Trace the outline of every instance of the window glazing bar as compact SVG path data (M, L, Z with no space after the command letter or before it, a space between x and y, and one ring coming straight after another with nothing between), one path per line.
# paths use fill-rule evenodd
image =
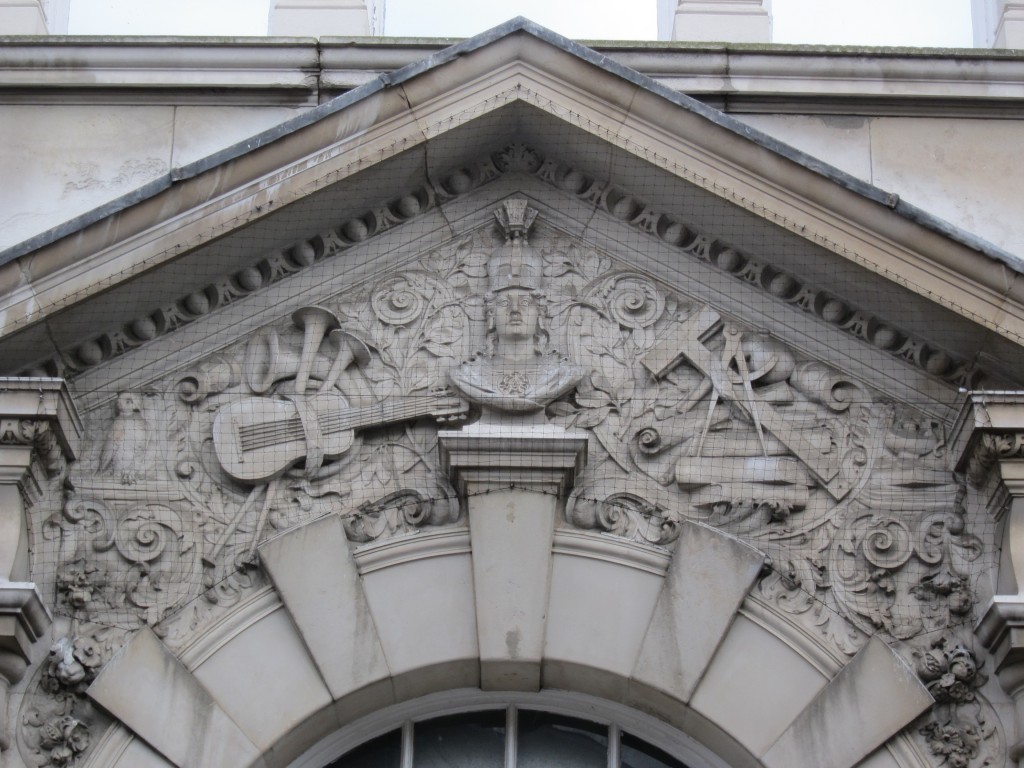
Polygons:
M407 720L402 724L401 743L401 768L413 768L414 752L414 725L411 720Z
M506 768L516 768L517 760L518 718L518 711L514 705L509 705L506 710L505 758L504 764Z
M607 764L608 768L620 768L621 740L621 732L619 726L614 723L609 724L608 743L608 759Z

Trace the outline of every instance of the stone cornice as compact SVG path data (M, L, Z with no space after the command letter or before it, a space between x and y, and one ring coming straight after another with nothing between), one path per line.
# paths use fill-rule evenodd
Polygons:
M311 106L444 49L454 40L394 38L252 38L24 37L0 38L0 103L200 103ZM1023 113L1024 58L1012 51L594 42L592 49L673 89L710 102L728 111L834 113L857 103L860 114L1013 116Z
M13 652L26 661L30 660L30 648L49 629L52 620L50 614L42 600L34 583L24 582L8 582L0 584L0 625L4 628L0 632L0 652ZM13 621L9 626L5 623L8 618Z
M859 308L834 291L823 289L714 237L716 233L695 231L673 211L659 210L627 191L522 145L510 145L472 162L429 184L422 184L382 204L275 252L188 295L177 297L152 311L68 351L59 364L56 360L41 361L23 375L38 371L75 378L81 372L134 350L147 342L170 333L213 312L415 218L448 201L459 198L509 172L525 170L552 187L583 200L678 249L684 256L708 263L742 283L797 308L958 388L978 385L985 373L956 355L888 323L884 318Z
M439 433L439 449L441 466L461 496L466 494L468 483L477 488L526 487L541 490L549 489L561 495L567 494L586 465L588 433L578 430L568 431L548 425L527 427L504 424L485 425L476 424L458 431L443 431Z
M83 429L83 425L63 379L35 377L0 377L0 445L13 445L32 446L38 450L38 458L49 473L55 471L62 461L76 458Z
M997 461L1011 459L1024 459L1024 391L970 391L952 429L951 436L952 455L958 472L963 472L974 485L981 486Z

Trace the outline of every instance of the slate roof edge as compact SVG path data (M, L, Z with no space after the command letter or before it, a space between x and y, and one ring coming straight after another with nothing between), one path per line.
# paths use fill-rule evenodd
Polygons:
M898 215L998 262L1015 272L1024 274L1024 260L990 242L902 200L896 195L869 184L697 100L673 90L593 49L564 37L523 17L517 17L476 36L463 40L393 72L381 74L370 81L282 123L194 162L175 168L135 190L6 249L0 251L0 266L72 234L164 191L177 182L189 179L293 133L391 86L399 85L410 79L516 32L524 32L665 99L731 132L741 136L833 182L847 190L888 208Z

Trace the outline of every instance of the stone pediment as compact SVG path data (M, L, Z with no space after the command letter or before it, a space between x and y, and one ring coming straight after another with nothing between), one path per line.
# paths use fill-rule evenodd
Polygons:
M355 91L301 120L176 174L165 189L151 190L26 251L8 254L0 344L7 373L63 375L86 417L87 439L60 501L31 520L41 590L57 597L72 627L26 699L22 747L37 748L52 704L39 686L61 689L74 704L123 638L149 625L189 664L216 652L216 628L265 611L267 578L256 555L316 520L338 521L362 576L409 560L463 556L471 545L466 501L472 490L522 482L513 471L547 458L544 492L560 498L543 554L586 555L662 578L683 530L720 530L750 542L737 595L788 630L787 641L831 674L878 635L931 668L919 673L942 705L931 730L961 705L940 689L942 668L971 655L957 640L984 588L971 576L984 546L967 525L963 482L953 475L945 444L961 388L1024 379L1018 344L1024 321L1012 267L908 207L527 23L516 23ZM989 730L976 754L1000 751L999 735ZM475 450L474 481L456 472ZM975 668L960 688L985 683ZM514 440L517 465L501 451ZM948 634L947 651L928 645Z
M175 172L167 180L4 253L10 288L2 304L6 372L43 371L72 377L265 286L282 275L275 259L323 259L317 241L333 254L388 237L412 241L427 229L441 233L482 190L510 172L494 160L513 143L527 146L541 161L541 167L511 172L541 181L564 195L569 207L595 208L594 232L582 211L570 232L601 240L606 219L627 223L662 244L683 246L689 233L714 241L713 252L689 253L743 282L763 282L769 300L805 304L828 326L838 326L956 386L977 384L979 370L996 384L1021 378L1013 353L1024 322L1014 291L1012 258L993 252L891 196L860 183L727 117L522 20L367 85L273 131Z
M956 632L979 599L969 575L984 546L967 528L963 486L949 467L942 397L926 398L952 385L923 364L835 325L825 344L818 337L825 322L815 298L801 304L771 293L770 282L731 274L745 256L696 231L637 225L648 204L592 177L568 185L572 170L515 143L465 169L474 194L452 198L444 229L377 225L413 203L404 196L374 209L375 238L308 236L257 269L274 279L93 366L76 364L90 440L71 472L64 509L36 522L37 558L59 564L44 588L61 596L86 638L67 638L67 654L86 642L93 655L74 691L81 692L122 639L147 626L157 627L171 648L186 649L219 624L237 622L267 582L256 555L278 537L330 519L339 521L363 575L406 561L454 556L471 546L473 500L512 487L560 498L552 508L553 552L617 563L661 578L683 531L694 523L738 537L771 559L751 591L760 609L794 624L834 664L859 652L879 631L912 654L923 653L930 635ZM43 674L60 681L59 658ZM241 292L245 279L238 273L226 285ZM42 695L28 704L46 712ZM416 198L430 216L430 197Z

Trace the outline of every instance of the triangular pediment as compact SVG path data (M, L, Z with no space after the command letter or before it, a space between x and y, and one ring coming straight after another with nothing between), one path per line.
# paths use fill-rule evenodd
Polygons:
M350 254L373 243L416 240L424 231L457 235L452 222L502 188L508 195L514 175L538 184L580 210L568 231L601 240L603 222L621 222L672 260L716 268L726 283L760 285L761 299L749 299L769 316L796 304L819 321L823 333L859 336L866 350L880 349L953 386L1020 379L1013 353L1022 311L1004 289L1014 274L1003 254L986 254L941 233L941 224L900 210L901 204L719 114L525 22L518 22L375 82L270 133L175 173L167 189L136 196L49 234L54 241L30 243L6 253L16 286L5 297L7 373L44 372L74 377L164 335L252 294L254 301L310 243L328 242L333 252ZM496 159L514 145L526 146L541 165L524 171ZM345 260L332 257L336 270L346 270Z
M468 508L490 492L509 493L539 531L540 571L571 589L538 588L535 642L545 644L544 686L571 690L558 666L613 670L613 678L660 687L713 722L743 720L736 739L759 756L774 742L746 744L746 712L695 695L713 655L725 648L721 670L736 664L722 638L731 626L766 626L815 682L776 730L782 731L851 656L883 639L907 658L917 658L935 637L960 631L984 588L973 570L991 544L972 535L947 443L964 388L1024 382L1024 314L1014 260L890 197L526 21L516 21L374 82L7 254L0 320L4 374L63 376L87 424L83 450L29 522L39 589L58 596L69 617L129 634L151 625L192 670L275 611L269 578L303 632L327 613L288 594L288 578L310 583L335 565L370 596L315 584L346 611L336 625L412 642L425 630L449 653L455 625L468 627L452 657L472 668L466 679L448 677L447 655L405 663L384 640L366 665L396 664L387 675L445 668L444 685L476 687L486 639L470 606L486 587L472 570L506 547L502 533L483 545ZM609 636L628 627L629 655L589 640L558 643L559 610L576 632L598 614ZM419 575L373 594L373 573L427 560L440 569L423 609ZM698 602L721 618L717 637L665 588L673 573L700 584ZM905 713L871 737L879 745L928 704L918 695ZM666 680L700 644L707 645L692 681ZM518 634L502 627L496 643L518 663ZM597 589L566 560L606 569ZM517 579L521 540L502 554ZM491 506L481 517L511 524L516 515ZM383 605L400 599L414 621ZM777 702L774 681L758 701ZM320 653L305 635L292 644Z

